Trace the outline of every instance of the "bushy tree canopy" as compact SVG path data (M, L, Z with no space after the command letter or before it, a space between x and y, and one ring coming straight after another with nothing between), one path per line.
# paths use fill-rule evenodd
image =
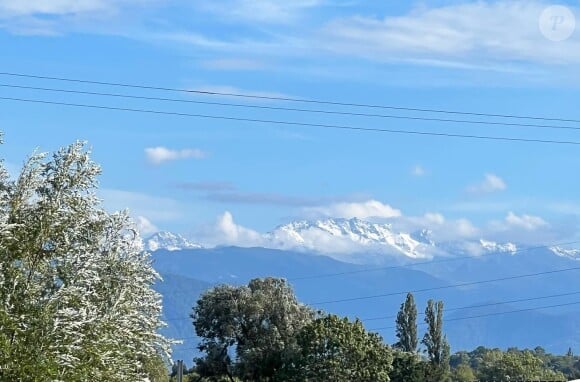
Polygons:
M149 256L142 251L141 241L126 213L108 214L94 195L100 168L92 161L83 143L78 142L58 151L50 158L41 153L31 156L15 180L10 180L2 167L0 175L0 381L111 381L142 380L148 376L144 362L160 354L167 357L168 343L156 330L161 326L161 297L150 287L159 277L151 266Z
M418 344L417 329L417 310L413 295L414 294L408 293L405 302L401 306L396 319L396 335L399 340L395 346L396 348L401 350L404 352L416 352Z
M298 302L291 288L285 280L271 277L263 279L254 279L246 286L235 286L223 285L215 287L202 295L193 309L192 316L196 332L202 339L199 349L206 353L205 357L196 360L199 374L205 376L224 374L232 377L237 374L241 379L250 381L272 380L287 362L286 358L296 346L296 333L313 318L314 312L306 306Z
M379 334L367 332L359 320L352 322L345 318L341 318L335 315L328 315L317 319L305 326L298 335L299 352L293 364L289 379L295 381L345 382L349 381L372 382L390 381L389 376L392 366L392 352L389 346L385 344Z

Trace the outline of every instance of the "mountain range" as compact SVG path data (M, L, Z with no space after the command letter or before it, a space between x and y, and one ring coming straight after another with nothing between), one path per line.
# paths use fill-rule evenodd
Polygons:
M480 345L499 347L534 347L540 345L551 351L564 353L570 346L580 351L580 321L577 316L580 303L580 250L560 247L542 247L511 243L497 243L484 239L467 242L436 242L428 230L406 233L395 232L390 225L373 223L358 219L328 219L312 221L300 221L281 226L263 236L262 246L249 248L226 246L207 248L176 234L158 233L145 241L147 249L153 252L154 266L164 279L155 286L164 298L164 313L168 323L163 332L171 337L184 339L184 344L175 347L175 357L191 362L197 343L189 315L200 293L211 286L222 283L243 284L256 277L274 276L288 278L301 302L331 313L361 318L368 329L375 329L390 343L394 342L394 316L408 291L414 291L420 313L424 310L427 299L444 300L446 308L446 332L454 350L468 350ZM336 241L339 250L333 253L327 252L329 241ZM323 243L324 251L316 247L315 243Z

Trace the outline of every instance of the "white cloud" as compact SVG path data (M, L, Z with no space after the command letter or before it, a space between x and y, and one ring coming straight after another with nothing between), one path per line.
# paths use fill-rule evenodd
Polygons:
M476 194L492 193L493 192L506 190L507 186L504 180L498 176L494 174L489 173L484 175L484 180L479 183L469 186L467 189L468 192Z
M128 18L123 17L129 14L134 18L140 11L144 11L159 0L0 0L0 28L8 30L13 33L20 34L47 35L57 35L69 31L81 30L98 31L110 34L119 32L119 28L113 26L118 19L123 18L126 22L121 25L127 25Z
M135 226L142 237L148 236L159 231L158 227L157 227L149 220L143 216L138 216L134 218L134 220Z
M147 158L150 163L157 165L170 161L193 158L196 159L204 159L207 155L205 152L199 149L185 149L177 150L169 149L165 147L159 146L160 147L146 148L145 153Z
M325 33L330 48L341 54L355 54L381 61L412 60L418 63L424 60L428 66L434 62L468 66L476 64L480 70L488 66L497 68L497 62L519 62L524 61L557 64L568 64L580 62L580 41L573 37L561 43L555 43L545 38L538 29L539 16L548 4L538 1L521 1L501 0L499 1L481 1L448 5L440 7L419 6L405 15L380 18L365 16L353 16L333 21L326 26ZM578 8L570 7L574 13L579 14Z
M224 97L232 97L228 94L237 95L241 94L247 96L263 97L284 98L298 98L287 94L276 92L264 91L260 90L242 89L237 87L226 85L204 85L193 88L192 90L203 92L212 93L218 93L225 94ZM236 97L238 100L240 98Z
M320 215L328 217L343 218L351 218L356 217L362 219L373 217L382 218L391 218L401 216L401 211L379 201L375 200L369 200L364 202L345 202L335 203L327 206L309 207L304 209L305 212L310 215Z
M486 235L493 240L498 241L509 241L530 244L544 244L562 240L568 240L577 234L578 223L577 219L566 219L554 222L549 222L538 216L527 214L518 215L511 211L501 220L493 220L489 222L485 228Z
M213 226L204 228L200 233L204 245L230 245L246 247L260 246L265 245L265 243L263 235L253 230L237 224L229 211L227 211L217 218L217 220Z
M425 170L422 166L418 165L415 165L412 169L411 171L412 175L419 177L425 175Z
M224 17L238 21L242 21L257 22L273 24L288 23L296 21L306 10L323 5L326 0L294 0L290 1L270 0L222 0L220 1L207 1L201 2L205 9Z
M403 216L392 219L388 219L387 222L391 223L395 229L404 232L413 232L425 229L430 230L433 234L434 238L440 241L453 240L473 239L482 233L480 229L467 219L463 218L453 219L447 219L443 214L435 212L428 212L421 216Z
M505 220L508 226L526 229L527 230L534 230L549 225L546 221L539 217L531 215L524 214L519 216L510 211L506 217Z
M13 15L24 15L43 14L60 15L75 14L93 12L109 11L115 8L117 1L113 0L28 0L24 1L20 0L0 0L0 12Z
M263 69L267 66L264 62L257 60L253 59L239 58L217 58L215 59L204 60L200 62L201 66L209 69L224 70L258 70Z
M512 212L508 213L503 219L490 221L477 226L467 219L463 218L446 219L441 213L427 213L421 216L399 216L384 220L389 226L373 226L367 236L358 234L350 235L346 234L332 222L321 222L319 226L311 226L300 221L288 226L281 226L267 233L262 233L235 223L231 212L225 212L215 223L197 232L198 240L207 246L230 245L245 247L262 247L289 250L305 250L327 254L339 260L356 263L368 263L384 261L388 255L401 255L400 250L390 246L373 241L377 236L393 234L394 242L402 245L416 236L409 235L426 229L430 231L427 237L437 243L446 245L435 247L418 243L413 249L418 255L427 257L452 254L457 250L476 255L484 252L483 243L500 247L514 247L512 243L528 245L536 245L568 240L577 234L579 220L564 220L555 224L550 224L540 217L527 214L518 215ZM385 243L391 243L390 238Z

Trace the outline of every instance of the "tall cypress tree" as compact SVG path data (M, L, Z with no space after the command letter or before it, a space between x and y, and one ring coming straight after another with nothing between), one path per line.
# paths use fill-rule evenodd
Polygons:
M447 379L449 372L450 346L443 332L443 301L435 302L429 299L425 313L425 321L428 326L428 329L424 336L422 342L426 347L427 354L431 364L430 377L432 377L428 379L439 382Z
M396 319L396 335L399 340L395 346L397 348L405 352L416 352L418 344L417 331L417 310L413 295L408 292L405 302L401 306Z

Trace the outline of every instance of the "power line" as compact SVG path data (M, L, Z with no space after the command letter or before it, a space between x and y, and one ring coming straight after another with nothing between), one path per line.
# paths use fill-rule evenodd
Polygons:
M306 109L258 105L192 100L160 97L156 97L111 93L86 91L66 89L28 86L8 84L0 84L0 87L23 89L76 94L135 99L196 104L258 109L284 111L314 113L336 115L356 116L380 118L424 121L453 123L500 126L553 129L572 130L580 130L580 127L574 126L549 125L543 124L517 123L491 121L471 120L463 120L439 118L378 114L336 111L313 109Z
M476 315L454 318L444 318L443 322L446 324L449 322L454 322L488 317L499 316L509 314L525 312L547 309L569 306L576 305L580 304L580 301L576 301L574 302L557 304L540 306L531 308L525 308L500 312L496 312ZM380 327L367 329L367 331L372 332L389 330L396 329L396 326L388 326L384 327ZM198 338L198 336L192 336L190 337L183 337L174 340L184 341ZM422 322L417 325L426 325L426 323ZM189 349L179 349L182 350L191 350Z
M404 295L408 293L420 293L430 291L448 289L466 286L469 286L518 279L534 277L539 276L580 270L580 267L573 267L571 268L567 268L556 270L547 271L513 276L509 276L500 278L476 281L441 286L437 287L425 288L413 290L395 292L373 295L363 296L341 299L317 302L312 303L308 305L324 305L338 303L372 299L391 296Z
M503 301L492 303L474 305L452 308L445 308L445 312L463 310L502 305L514 303L525 302L562 297L580 294L580 290L575 292L557 294L545 296ZM386 316L361 319L361 321L373 321L387 319L393 319L397 317L397 315L393 315L391 316ZM419 312L418 315L424 315L424 312Z
M132 84L89 80L72 78L44 76L19 73L5 72L0 72L0 75L16 77L80 83L141 89L188 93L200 94L216 96L224 96L279 101L331 105L337 106L358 107L419 112L478 116L504 118L537 120L580 123L580 119L571 119L521 115L468 112L451 110L423 108L403 107L388 105L382 105L347 102L339 102L326 100L297 98L278 96L272 96L226 92L210 91L154 86Z
M518 142L571 145L580 145L580 141L567 141L536 139L509 137L477 135L444 133L409 130L370 128L342 125L311 123L290 121L233 117L218 115L213 115L186 113L163 111L147 109L139 109L99 105L71 103L44 100L19 98L13 97L0 97L0 100L4 100L33 103L74 107L108 110L166 115L211 119L215 119L242 122L250 122L268 124L326 128L346 130L375 132L396 134L415 135L470 139Z
M477 259L485 257L501 255L501 252L495 252L476 256L461 256L437 260L426 261L406 264L401 265L380 267L372 268L368 268L357 270L323 274L290 278L287 281L296 281L321 278L340 276L354 274L385 270L394 269L407 268L416 266L436 264L452 262L470 259ZM563 243L548 245L544 245L525 248L510 252L514 254L526 252L538 249L548 248L556 246L571 245L580 243L580 241L572 241Z
M472 319L510 314L522 312L534 311L537 310L568 306L580 304L580 300L575 302L567 303L544 306L514 310L502 312L498 312L478 315L448 319L444 319L444 324L448 322L452 322ZM391 326L387 327L383 327L368 329L368 331L378 331L394 329L397 327L395 326ZM420 325L427 325L424 323L420 323Z
M439 260L426 261L422 262L401 265L372 268L367 268L358 270L323 274L291 278L286 279L289 281L297 281L311 279L323 278L347 275L385 270L409 268L410 267L444 263L462 260L475 260L485 257L502 255L504 253L498 252L491 253L477 256L466 256L456 257ZM485 304L473 306L468 306L464 308L455 308L446 310L457 310L478 307L482 307L494 305L528 301L564 296L580 293L580 292L569 293L518 300L506 301L490 304ZM519 249L510 253L516 254L534 250L548 248L556 246L571 245L580 243L580 241L572 241L570 242L556 243ZM168 318L163 320L168 322L173 321L190 320L192 317L184 317ZM363 319L363 321L367 321L383 319L396 318L396 316L379 317Z
M473 309L487 307L509 304L513 303L526 302L549 299L570 296L580 294L580 291L576 291L574 292L555 294L551 295L534 297L519 299L499 301L499 302L481 304L465 306L461 307L449 308L445 308L445 312L454 311ZM379 317L365 318L361 319L361 321L373 321L391 319L395 319L398 315L393 315L389 316L383 316ZM191 320L193 317L176 317L178 318L163 319L164 322ZM419 312L418 315L424 315L424 312Z

